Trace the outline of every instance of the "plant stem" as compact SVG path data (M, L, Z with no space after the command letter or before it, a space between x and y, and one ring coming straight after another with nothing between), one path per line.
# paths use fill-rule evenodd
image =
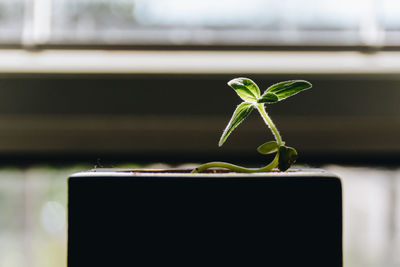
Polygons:
M247 168L232 164L224 162L211 162L201 165L193 170L192 173L198 173L210 168L223 168L228 169L235 172L249 173L262 172L266 172L270 171L278 165L279 155L279 153L277 153L274 158L273 161L264 167L260 168Z
M201 165L192 171L192 173L202 172L203 171L210 168L223 168L228 169L235 172L249 173L260 172L266 172L270 171L278 165L279 161L279 151L275 156L272 162L266 166L261 168L247 168L232 164L224 162L211 162ZM266 112L264 104L261 103L256 105L256 107L267 126L270 128L279 146L283 146L283 142L279 132L271 119Z
M278 144L278 146L282 146L283 144L280 134L275 125L271 119L268 115L265 109L264 104L260 103L262 104L257 104L257 109L262 117L264 121L271 130Z

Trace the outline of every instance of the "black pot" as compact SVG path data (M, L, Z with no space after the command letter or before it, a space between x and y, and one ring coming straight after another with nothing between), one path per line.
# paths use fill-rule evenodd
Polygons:
M319 169L306 169L254 174L241 174L228 172L191 174L184 170L157 171L151 170L114 170L99 169L72 175L68 183L68 267L89 266L289 266L342 267L342 197L341 182L335 175Z

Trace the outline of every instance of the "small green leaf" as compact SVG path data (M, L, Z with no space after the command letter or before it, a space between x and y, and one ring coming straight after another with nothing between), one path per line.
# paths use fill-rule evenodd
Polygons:
M276 141L270 141L260 145L257 149L257 151L262 154L270 154L275 152L278 151L278 147L279 147Z
M221 137L219 142L219 146L222 146L232 131L249 115L254 108L253 104L245 102L243 102L239 105L238 105L232 116L232 117L225 129Z
M296 94L304 90L310 89L312 86L312 84L306 81L302 80L291 80L289 81L280 82L278 83L273 85L266 89L266 90L262 97L267 94L269 93L273 93L277 96L279 100L277 101L280 101Z
M291 165L294 164L298 157L298 153L297 152L294 148L286 146L280 146L279 149L279 162L278 166L279 170L284 171L285 171L290 168Z
M247 78L235 78L228 82L228 85L233 88L236 92L244 101L251 102L255 102L260 96L260 91L256 83L251 80Z
M273 103L278 101L279 99L277 95L273 93L268 92L266 93L257 100L258 103Z

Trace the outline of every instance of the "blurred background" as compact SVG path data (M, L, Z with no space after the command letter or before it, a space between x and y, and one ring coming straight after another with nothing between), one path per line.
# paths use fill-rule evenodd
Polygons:
M217 145L219 137L240 99L225 83L238 76L249 77L258 83L262 91L275 82L291 79L306 79L314 85L313 89L266 108L289 145L296 147L300 154L299 165L304 166L323 167L341 176L344 186L344 239L345 265L349 267L400 266L400 55L400 2L395 0L302 0L219 0L0 0L0 267L23 266L66 266L66 180L71 173L98 167L161 167L216 160L229 160L235 163L258 166L269 160L255 151L257 146L273 138L261 120L254 114L237 129L221 149Z

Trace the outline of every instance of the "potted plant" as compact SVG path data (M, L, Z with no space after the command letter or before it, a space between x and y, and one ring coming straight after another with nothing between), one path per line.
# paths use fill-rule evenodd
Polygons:
M294 148L286 146L277 128L267 113L265 107L266 104L271 104L283 100L300 92L312 88L311 83L303 80L293 80L280 82L268 87L261 96L260 90L256 83L247 78L236 78L228 82L228 85L233 88L243 101L235 110L219 141L219 146L222 146L232 132L243 120L247 118L254 109L258 111L265 123L270 129L275 137L275 141L270 141L260 145L256 150L262 154L267 154L276 153L273 161L264 167L254 169L246 168L223 162L211 162L202 165L193 170L194 173L203 171L212 168L225 168L237 172L251 173L260 172L267 172L273 170L276 166L281 171L285 171L296 161L298 154Z
M97 169L72 175L68 182L68 267L87 266L281 266L342 266L342 199L341 182L335 175L319 169L288 169L296 160L298 155L295 149L286 145L265 109L266 104L276 103L311 87L309 82L301 80L281 82L268 87L262 95L257 85L249 78L235 78L228 83L244 101L236 109L221 137L219 145L223 144L231 133L255 108L275 136L275 141L267 142L256 148L261 154L276 153L272 162L261 168L251 169L223 162L204 163L193 170L163 170Z

